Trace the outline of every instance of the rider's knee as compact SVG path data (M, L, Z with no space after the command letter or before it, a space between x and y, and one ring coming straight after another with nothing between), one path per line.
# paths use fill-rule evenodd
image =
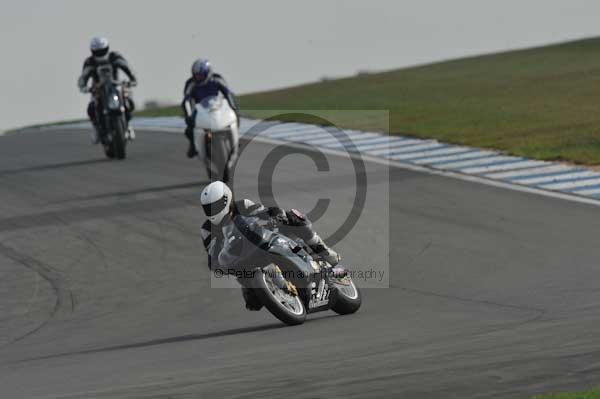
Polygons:
M91 120L95 120L96 118L96 105L93 101L88 104L87 111L88 116Z

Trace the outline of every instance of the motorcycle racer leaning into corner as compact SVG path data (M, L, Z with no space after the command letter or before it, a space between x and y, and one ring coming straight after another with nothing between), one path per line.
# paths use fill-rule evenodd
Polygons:
M231 107L237 115L239 128L239 111L236 103L234 94L228 87L223 77L219 74L213 72L212 67L209 61L205 59L198 59L192 63L191 72L191 77L186 80L184 87L184 97L181 106L183 110L186 124L185 135L189 141L189 145L187 153L188 158L192 158L198 154L198 150L195 145L194 140L195 114L195 103L200 103L205 97L215 96L220 92L224 95ZM206 153L200 148L201 155Z
M207 219L202 226L201 231L204 246L208 254L208 265L211 270L215 267L223 268L231 265L230 255L224 249L225 238L232 232L234 225L233 218L237 215L255 217L261 220L270 222L277 226L282 234L301 238L311 249L316 254L333 266L337 265L340 261L340 256L325 244L321 237L313 230L311 222L301 213L294 209L287 211L277 207L266 207L247 199L234 201L232 192L228 186L220 181L215 181L206 186L200 194L201 203ZM242 287L242 293L248 310L260 310L262 305L249 288Z
M92 97L87 109L88 116L94 127L92 134L92 143L96 145L99 141L99 116L101 112L101 103L94 92L94 87L99 81L97 67L108 64L112 66L113 78L117 79L119 70L123 71L129 79L130 86L133 87L137 85L137 79L128 64L125 58L118 52L109 50L109 43L107 39L102 37L94 37L90 43L90 47L91 55L84 60L84 62L81 75L78 80L78 87L82 93L91 92L86 83L91 79L93 84L91 91ZM135 104L130 96L126 98L125 111L127 122L129 122L135 108ZM127 133L127 138L133 140L136 134L130 126Z

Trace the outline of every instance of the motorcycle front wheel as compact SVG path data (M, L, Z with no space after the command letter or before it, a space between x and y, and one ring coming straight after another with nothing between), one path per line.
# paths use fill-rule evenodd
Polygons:
M113 154L116 158L121 160L126 158L125 141L125 133L126 129L125 125L126 123L122 117L116 117L113 125L114 129L112 141L111 145Z
M225 132L219 132L215 134L214 132L208 132L206 135L206 154L207 158L206 162L207 166L207 173L211 181L218 180L227 183L230 179L229 161L233 150L232 149L231 141L228 136L225 136Z
M274 280L274 268L265 268L265 270L257 269L253 281L253 286L256 295L265 307L279 320L288 325L298 325L304 323L307 314L306 309L299 295L294 295L280 288Z
M110 120L105 120L101 126L99 133L100 137L100 141L102 144L106 157L110 159L114 159L115 155L110 135Z

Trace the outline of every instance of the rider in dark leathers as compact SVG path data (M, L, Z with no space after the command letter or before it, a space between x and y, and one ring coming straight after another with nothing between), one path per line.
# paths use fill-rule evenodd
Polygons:
M213 72L210 62L204 59L198 59L192 65L191 71L192 75L185 83L183 100L181 104L184 114L186 124L185 135L189 141L187 155L190 159L198 154L194 141L195 113L194 104L200 102L206 97L215 96L220 92L224 95L231 107L238 116L238 127L239 125L239 113L234 94L228 87L223 77L219 74Z
M109 51L109 43L107 39L99 37L94 37L90 44L90 50L92 55L86 58L84 62L81 75L78 80L78 84L80 91L84 93L88 92L87 83L91 79L94 85L98 83L99 79L97 68L102 65L111 64L113 71L113 79L117 79L119 70L123 71L129 79L131 86L137 86L137 79L123 56L119 53L115 51ZM94 143L98 143L98 128L101 103L93 92L92 97L87 109L88 116L94 127L94 135L92 139ZM132 113L135 109L135 105L131 97L128 97L125 105L127 122L131 119ZM130 138L134 137L133 129L131 127L129 131Z
M295 209L287 210L276 207L266 207L247 199L234 202L232 192L224 183L217 181L208 185L201 193L201 202L208 220L201 226L201 235L204 246L208 254L208 265L211 270L218 268L226 268L229 264L228 254L224 252L224 241L234 224L233 218L237 215L253 217L269 222L273 226L277 226L282 234L292 237L299 237L319 256L334 266L339 263L340 257L336 252L327 246L321 238L313 229L311 223L304 214ZM242 291L246 304L246 308L250 310L260 310L263 305L252 295L252 290L242 287Z

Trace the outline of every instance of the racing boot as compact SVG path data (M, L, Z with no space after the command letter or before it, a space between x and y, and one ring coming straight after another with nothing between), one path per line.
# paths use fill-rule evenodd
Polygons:
M325 243L319 235L315 233L312 239L308 240L307 244L315 254L327 262L333 267L337 265L341 260L341 258L339 254L325 244Z
M93 128L91 134L91 144L95 145L99 143L100 140L99 127L98 125L94 123L93 126Z
M261 310L263 306L262 304L251 289L244 287L242 287L242 294L245 301L245 305L247 310L253 311L257 311Z
M192 158L198 155L198 153L193 142L190 141L187 152L187 156L188 158Z
M192 158L198 155L198 153L194 142L193 127L188 126L185 131L185 135L187 138L189 142L189 144L187 152L187 156L188 158Z

